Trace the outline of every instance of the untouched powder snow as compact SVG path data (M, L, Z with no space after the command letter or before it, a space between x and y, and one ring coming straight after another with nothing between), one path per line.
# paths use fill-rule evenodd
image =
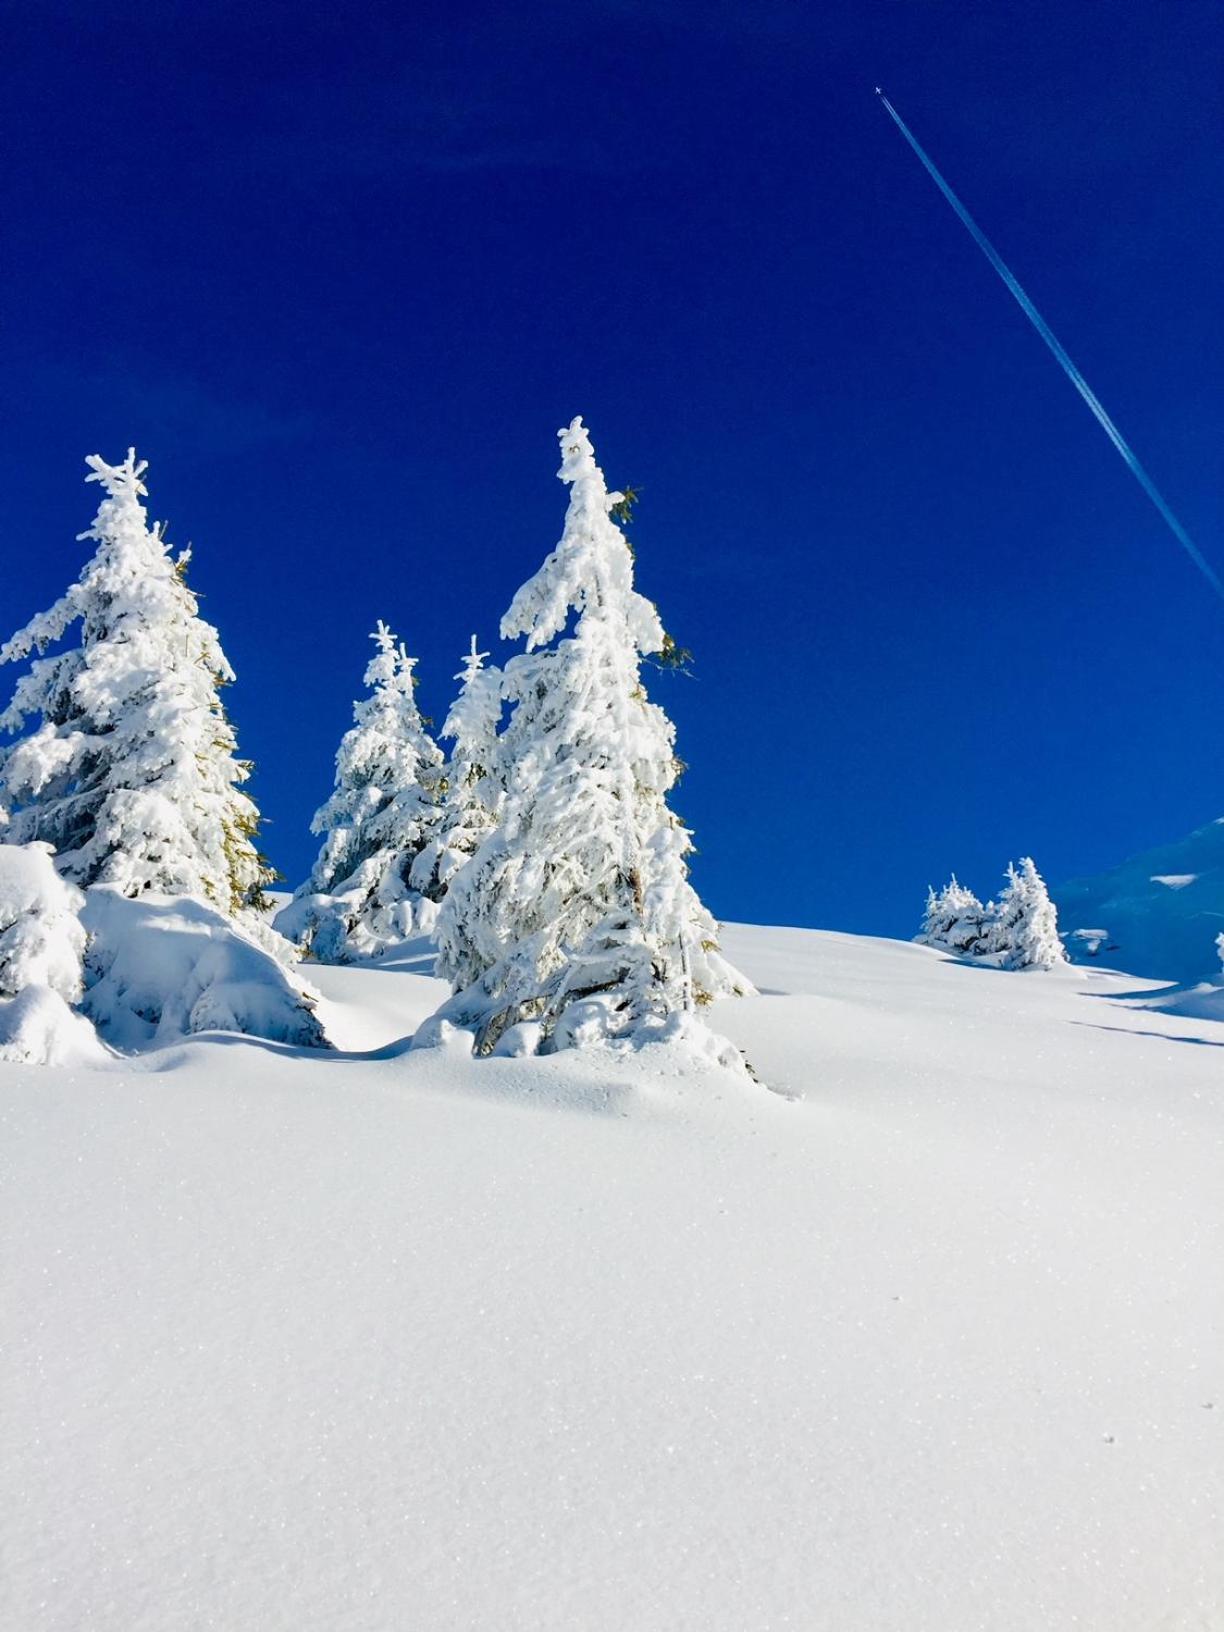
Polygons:
M794 930L735 928L725 946L763 995L720 1005L714 1018L777 1093L716 1072L679 1079L650 1051L612 1066L593 1055L475 1061L448 1047L409 1052L403 1041L440 995L409 957L402 967L311 969L340 1051L324 1054L235 1038L195 1039L103 1070L0 1066L5 1258L0 1624L27 1632L476 1632L977 1632L1205 1632L1224 1616L1224 1077L1224 1025L1137 1008L1146 984L1092 969L1010 974L959 964L926 947Z

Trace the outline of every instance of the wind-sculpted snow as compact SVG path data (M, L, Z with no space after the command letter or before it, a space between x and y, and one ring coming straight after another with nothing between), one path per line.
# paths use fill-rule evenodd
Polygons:
M409 1050L405 1040L440 1000L419 961L316 971L342 1053L202 1037L97 1071L0 1067L6 1304L0 1423L5 1566L0 1621L23 1632L246 1632L675 1632L970 1632L1196 1632L1217 1626L1224 1595L1224 1349L1223 1024L1131 1008L1146 983L1093 970L1005 973L910 944L730 925L725 944L766 995L719 1004L713 1018L783 1095L660 1047L617 1058L599 1049L474 1062L465 1046Z

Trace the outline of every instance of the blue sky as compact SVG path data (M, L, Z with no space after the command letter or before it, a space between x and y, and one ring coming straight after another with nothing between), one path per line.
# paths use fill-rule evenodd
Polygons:
M1224 813L1219 737L1224 615L872 96L879 82L1016 271L1207 555L1223 569L1221 22L1215 4L754 4L597 0L587 5L13 4L2 4L7 87L1 111L6 449L4 623L15 628L77 574L93 502L81 458L135 445L150 462L151 507L195 553L194 578L240 677L227 702L258 777L269 854L297 882L314 851L307 821L325 792L379 616L419 652L422 705L440 719L471 630L488 646L511 594L560 536L555 428L582 412L610 480L643 490L634 534L642 587L698 662L692 679L657 675L651 690L675 718L687 771L675 804L697 832L697 883L720 916L912 934L926 884L953 870L986 892L1009 857L1030 850L1051 880L1096 869Z

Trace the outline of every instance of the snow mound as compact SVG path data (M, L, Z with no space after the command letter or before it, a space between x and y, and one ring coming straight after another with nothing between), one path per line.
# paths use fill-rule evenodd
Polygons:
M82 919L89 934L84 1005L107 1040L122 1049L139 1050L207 1030L222 1030L312 1048L329 1046L315 1010L318 995L243 930L205 903L191 898L148 895L130 901L112 887L98 886L88 890Z
M555 1057L573 1050L588 1052L622 1068L637 1055L648 1071L669 1078L717 1070L726 1071L746 1081L753 1073L740 1050L710 1029L697 1015L683 1012L645 1021L628 1034L616 1034L609 999L599 995L569 1005L552 1032L546 1034L539 1019L519 1020L482 1042L480 1029L454 1021L458 1010L447 1004L420 1025L412 1038L412 1050L444 1049L461 1058L482 1054L495 1058Z
M56 1066L100 1063L110 1057L88 1020L73 1011L58 992L44 985L30 985L13 998L0 1002L0 1060L16 1063Z

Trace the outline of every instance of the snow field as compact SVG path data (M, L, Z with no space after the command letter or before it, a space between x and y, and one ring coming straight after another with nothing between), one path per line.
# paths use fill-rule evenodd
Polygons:
M671 1076L667 1050L475 1061L457 1049L404 1050L403 1039L438 1004L439 986L410 969L311 969L341 1053L326 1055L229 1037L194 1040L102 1071L0 1067L5 1168L4 1557L0 1620L25 1632L168 1632L200 1627L382 1632L390 1628L914 1632L1199 1629L1221 1624L1224 1365L1221 1030L1214 1022L1136 1010L1122 999L1144 983L1095 971L1011 974L949 962L931 949L802 931L729 928L725 949L766 994L720 1005L714 1020L785 1097L719 1072Z

